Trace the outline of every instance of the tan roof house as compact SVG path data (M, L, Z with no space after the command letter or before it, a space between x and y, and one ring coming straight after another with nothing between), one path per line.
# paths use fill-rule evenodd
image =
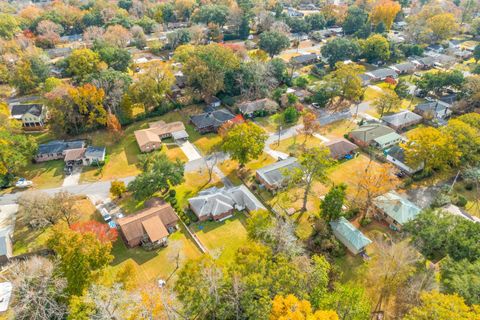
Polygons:
M139 147L142 152L147 152L155 150L160 149L162 145L162 139L168 138L172 138L176 141L180 141L184 140L188 138L188 134L183 123L179 121L168 123L164 121L158 121L149 123L149 128L135 131L134 133L137 143Z
M143 244L151 243L156 244L166 245L169 233L174 232L179 219L172 207L167 203L163 201L158 201L149 207L140 211L135 214L124 217L117 220L123 238L128 247L134 247Z

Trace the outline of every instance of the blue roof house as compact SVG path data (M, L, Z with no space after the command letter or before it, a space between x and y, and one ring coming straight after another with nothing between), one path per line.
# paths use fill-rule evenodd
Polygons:
M416 218L417 215L421 212L420 208L410 201L402 197L395 192L391 191L374 199L374 203L377 209L381 215L390 225L393 228L400 230L403 225L408 222Z
M334 234L339 241L346 246L349 251L356 255L365 251L366 246L373 242L368 238L359 230L343 217L341 218L335 221L331 221L330 225Z

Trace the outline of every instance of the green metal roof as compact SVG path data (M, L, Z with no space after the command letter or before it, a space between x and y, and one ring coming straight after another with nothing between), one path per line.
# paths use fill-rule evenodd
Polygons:
M390 142L400 140L402 137L398 134L396 132L392 132L385 135L379 137L373 140L376 142L380 145L384 145L390 143Z
M359 230L343 217L335 221L331 221L330 224L334 233L341 242L348 248L355 253L359 252L366 246L372 242L369 238L368 238Z
M374 200L376 206L380 209L386 214L402 225L415 218L422 210L414 204L408 200L402 197L398 194L394 192L389 192L385 194L378 197Z

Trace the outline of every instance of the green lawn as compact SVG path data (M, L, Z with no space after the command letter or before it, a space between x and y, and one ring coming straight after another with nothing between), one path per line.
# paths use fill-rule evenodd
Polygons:
M132 248L127 248L120 237L113 245L112 252L114 258L112 265L114 269L119 268L124 265L127 261L132 261L136 267L138 276L137 283L139 286L149 284L156 284L153 282L161 278L165 280L169 278L175 270L177 256L179 257L180 267L188 260L200 257L201 253L187 233L181 226L177 231L169 236L169 242L167 247L151 251L147 251L140 247Z
M65 164L63 160L56 160L52 161L48 161L40 163L31 163L18 175L32 181L34 188L42 189L59 187L62 185L64 178L64 170Z
M192 126L188 124L190 115L203 112L198 106L193 106L178 110L174 110L162 116L152 118L141 121L124 128L124 133L122 137L115 139L107 130L100 130L80 136L79 138L86 138L92 141L92 144L107 147L107 161L102 170L92 167L87 167L82 174L81 181L83 182L102 181L135 175L141 172L137 166L138 161L138 157L141 153L136 141L134 134L136 130L148 128L148 123L153 121L164 120L165 122L182 121L185 125L191 141L194 143L199 140L199 148L203 151L211 147L212 144L217 142L212 142L217 136L212 134L203 136L196 132ZM160 152L165 153L171 160L179 159L183 161L188 160L179 147L172 145L164 145Z
M219 261L223 263L227 263L233 260L235 253L240 247L245 245L248 243L246 227L246 221L247 217L243 213L239 212L232 217L221 222L209 221L193 224L190 229L195 233L202 243L207 249L211 255L219 257Z

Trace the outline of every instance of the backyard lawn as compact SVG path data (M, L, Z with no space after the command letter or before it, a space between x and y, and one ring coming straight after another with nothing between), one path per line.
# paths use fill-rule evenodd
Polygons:
M248 243L246 227L246 221L247 217L241 212L237 212L234 216L221 222L215 221L207 221L193 224L190 228L197 236L213 257L218 257L220 262L227 263L233 260L236 251L242 246Z
M114 269L119 268L124 265L127 261L132 261L136 267L138 277L137 282L139 286L143 285L150 284L159 279L167 280L172 274L175 269L177 256L179 257L180 267L189 259L194 259L200 257L201 253L187 233L181 225L179 230L169 236L167 247L151 251L147 251L140 247L132 248L127 248L120 237L113 245L112 252L114 259L111 263Z

